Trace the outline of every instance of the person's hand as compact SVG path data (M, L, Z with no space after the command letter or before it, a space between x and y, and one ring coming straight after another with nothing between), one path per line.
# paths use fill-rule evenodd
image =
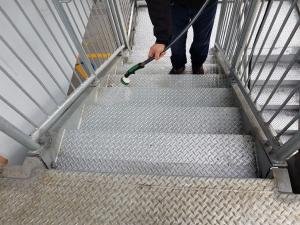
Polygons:
M155 44L150 48L149 53L149 57L153 57L157 60L158 60L165 55L165 52L163 52L166 46L163 44Z

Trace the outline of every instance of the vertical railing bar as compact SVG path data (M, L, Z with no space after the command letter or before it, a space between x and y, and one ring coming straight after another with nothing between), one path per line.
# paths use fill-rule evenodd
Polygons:
M103 0L105 1L106 9L108 16L109 19L112 26L113 32L115 36L116 42L118 47L122 45L123 43L123 41L119 33L119 31L116 24L115 23L114 19L113 18L113 14L112 9L110 5L109 0Z
M112 5L115 10L114 12L115 12L116 19L118 20L118 24L120 29L121 34L123 38L125 46L130 50L131 48L129 42L127 38L127 34L125 26L124 18L122 14L122 12L120 8L120 5L118 0L112 0Z
M228 57L228 54L231 44L233 40L233 36L235 32L236 27L238 22L238 17L235 15L240 13L237 12L239 12L241 4L242 4L242 0L239 0L236 4L234 12L232 15L233 19L232 18L231 28L229 34L230 32L230 35L226 43L227 43L225 49L225 53ZM230 60L229 57L228 59Z
M91 17L93 17L93 10L94 10L92 6L91 7L88 0L87 3L89 9L91 13L90 18L89 16L88 18L87 12L82 2L83 1L80 1L86 17L87 19L93 21L94 26L97 28L98 35L101 36L101 33L97 23L96 23L94 18L92 19ZM103 32L103 35L106 42L107 42L106 34L105 33L107 32ZM104 50L107 51L106 46L104 43L103 47L104 45ZM95 2L96 10L97 12L97 7L96 5L98 1L98 0ZM110 49L110 46L108 46L108 49ZM101 24L101 21L98 22ZM110 44L109 42L108 44Z
M118 36L118 32L117 32L115 23L112 21L112 17L109 5L105 2L107 1L103 1L105 13L105 21L108 21L104 23L104 26L107 31L109 42L110 40L113 51L112 52L120 46L121 46L121 44L120 40Z
M129 28L128 30L129 26L130 18L132 5L135 4L130 0L128 0L127 9L127 28L129 33Z
M131 9L129 21L128 33L127 37L128 35L128 39L130 42L132 31L132 27L134 22L135 8L135 3L133 2Z
M103 32L103 34L102 34L105 40L106 43L107 41L108 46L107 44L108 47L109 52L110 52L112 48L111 48L112 46L110 42L109 42L107 38L106 33L103 28L102 25L102 21L104 20L100 21L99 21L101 28ZM99 36L101 35L101 32L99 28L94 19L90 19L92 20L95 27L97 27L97 31ZM92 12L93 9L88 2L87 0L87 4L91 12ZM96 10L99 14L98 8L97 10L97 5L96 7ZM105 47L104 48L106 52L107 50L107 48ZM106 46L106 45L104 42L104 46ZM96 2L95 4L97 4Z
M236 19L235 15L238 9L238 4L241 2L239 1L234 3L232 4L234 4L231 16L230 17L229 23L229 27L227 35L225 40L225 44L224 51L227 58L228 60L228 57L226 53L227 53L229 43L231 39L232 33L234 32L232 32L234 27L234 23L236 20Z
M228 31L228 21L230 16L231 8L231 4L229 0L227 2L227 7L225 13L225 19L223 29L223 33L222 31L221 36L220 40L221 39L220 45L223 49L224 47L225 39L227 32L225 31Z
M300 113L298 113L284 128L279 132L278 133L276 137L277 138L278 138L284 134L300 117Z
M64 70L63 69L54 55L45 41L42 37L37 29L34 25L33 23L18 1L19 0L14 0L18 7L21 11L22 13L25 17L34 31L39 38L42 43L43 43L44 47L45 47L59 69L62 73L66 80L66 81L70 82L70 85L74 91L75 89L75 88L71 81L68 77Z
M108 12L106 8L105 7L105 12L106 12L104 17L105 19L104 18L104 23L102 24L101 22L101 25L106 32L107 32L107 36L108 40L111 45L111 53L113 53L118 46L117 45L116 37L113 36L112 24L110 22ZM103 1L104 6L106 6L104 2Z
M126 25L127 21L127 5L125 1L120 1L121 11L122 9L125 25L127 28L127 23Z
M110 17L108 13L109 13L107 8L106 13L108 14L106 15L108 20L107 19L107 23L105 23L105 27L108 29L108 33L109 39L114 47L114 49L115 49L122 45L121 44L120 40L118 36L114 36L114 31L115 27L113 23L111 23Z
M82 43L84 43L84 37L80 30L81 29L77 26L79 25L77 24L73 14L70 9L69 5L67 4L66 3L66 7L72 19L80 37L82 39ZM85 44L86 47L89 52L91 52L91 49L87 46L89 45ZM94 59L89 59L89 61L94 61L95 65L97 61ZM92 52L96 52L95 48L92 45ZM99 60L100 64L102 64L101 60L100 62ZM81 44L82 46L84 45L82 44Z
M125 41L123 37L122 32L120 28L119 24L115 10L116 10L112 1L106 0L107 8L108 8L110 12L109 16L110 14L110 19L111 23L115 24L114 25L115 31L116 29L116 37L118 37L120 41L121 44L125 44Z
M114 51L117 47L117 45L115 47L113 43L117 44L116 43L117 43L116 40L112 40L112 38L114 38L111 34L113 33L112 28L110 24L106 23L106 20L104 20L104 27L107 32L109 41L112 45L113 49L112 47L112 52L114 52ZM107 14L107 11L106 12ZM108 18L108 15L107 16Z
M52 0L53 3L60 17L60 18L64 25L67 31L79 54L79 57L82 61L90 76L91 77L96 77L95 72L92 66L91 61L87 56L85 50L80 42L72 25L68 18L68 17L63 7L59 1L57 0ZM86 81L82 84L84 85L87 81Z
M124 16L125 24L126 29L128 29L128 25L129 13L129 7L128 7L130 4L130 0L129 2L127 1L123 1L123 8L122 6L124 13L123 12Z
M54 34L53 33L49 25L46 21L44 17L41 13L39 9L34 1L35 0L31 0L31 1L39 15L42 20L43 24L45 25L51 36L55 42L57 46L60 50L60 51L64 57L66 61L74 73L76 78L79 82L81 85L82 81L79 75L76 71L72 65L72 64L69 58L66 54L64 50L63 50L61 45Z
M233 36L236 30L238 21L239 21L238 18L240 10L241 4L242 4L242 0L237 0L236 3L235 10L233 14L232 13L233 19L231 22L231 26L230 35L227 43L226 44L225 50L225 54L228 58L230 60L229 54L228 53L230 49L230 47L233 41Z
M262 31L265 25L271 9L273 4L274 0L270 0L269 5L266 12L260 25L260 27L257 34L251 50L251 52L246 64L248 69L248 67L252 58L253 57L256 46L257 45L259 40L262 33ZM245 69L241 77L241 81L244 78L246 71ZM249 77L245 83L245 88L251 77L252 76L249 76ZM254 29L253 27L254 31L255 31L255 26Z
M223 29L225 15L226 9L227 4L228 0L223 0L221 4L221 6L219 18L220 18L219 21L217 29L216 40L217 43L220 44L221 33Z
M22 64L30 73L36 81L40 84L43 89L53 101L56 105L57 107L59 104L55 98L50 92L45 85L36 74L25 62L17 53L5 39L1 36L0 37L1 40L6 46L15 56Z
M48 74L61 92L62 92L64 96L67 96L65 92L48 68L47 68L45 64L40 58L34 50L29 43L25 38L23 34L20 32L16 26L8 16L5 11L4 12L2 8L0 5L0 10L1 12L9 22L12 26L14 29L22 39L25 43L26 45L34 55L39 62L47 72Z
M263 7L265 2L265 0L262 0L262 4L261 5L255 21L253 26L252 31L250 35L249 39L245 47L245 48L242 59L237 68L237 71L239 71L243 63L243 60L244 62L246 55L247 57L247 52L252 39L255 32L255 27L256 27L259 20L260 16L262 12Z
M79 17L83 27L86 28L85 24L79 10L77 5L75 0L74 2L73 0L73 3L75 7L77 13ZM101 49L101 45L98 43L98 39L96 39L95 44L99 47L97 48ZM95 46L91 45L94 47L92 47L94 50L94 54L97 54L97 50ZM103 60L101 58L98 58L98 61L100 62L100 66L103 62ZM81 35L83 42L84 40L84 34ZM71 10L69 8L68 4L67 6L69 10L70 12ZM89 32L86 30L85 28L85 32ZM74 22L75 23L76 23L75 19Z
M95 49L94 53L98 59L100 63L100 66L104 61L101 57L97 57L97 55L99 52L98 53L97 48L98 47L98 49L101 50L102 48L102 46L98 39L99 38L95 38L95 43L97 46L93 48ZM76 1L74 1L74 5L76 9L77 13L78 13L81 20L81 22L83 26L84 27L88 27L86 26L85 25L83 19L81 15L78 7ZM86 14L87 22L87 26L89 22L90 21L92 20L88 18L87 14ZM83 6L84 15L86 12L85 13L85 8ZM86 28L86 33L89 32ZM80 1L81 3L82 5L82 1ZM86 2L88 2L87 0ZM92 15L92 12L91 13Z
M234 58L233 57L233 55L237 46L239 37L241 37L241 32L242 30L243 32L246 21L244 21L243 25L241 26L242 20L242 18L246 11L247 5L247 3L244 3L244 6L241 14L239 15L235 33L232 35L234 35L231 42L233 42L230 45L228 54L230 59ZM240 31L240 26L241 27L241 30ZM249 10L248 15L250 12Z
M257 55L255 58L254 62L252 66L253 69L255 67L265 45L268 39L271 32L271 30L272 30L276 20L278 19L276 18L278 17L274 16L269 27L264 39L263 38L263 42ZM275 15L278 15L280 10L281 10L283 3L284 0L280 0L280 2L275 13ZM251 78L250 76L249 78Z
M73 54L76 59L77 57L77 55L74 49L73 48L72 44L71 44L69 39L65 33L64 30L58 20L52 8L47 0L45 0L45 2L47 5L47 6L50 10L52 17L55 19L56 23L57 25L58 23L58 26L66 41Z
M1 95L0 96L0 100L4 102L6 104L7 104L8 107L12 109L24 119L36 129L38 126L37 124L30 119L22 112L16 107L12 104L6 99ZM1 70L2 70L2 66L0 69Z
M234 54L236 51L238 46L238 42L239 43L243 41L241 40L243 36L242 34L243 32L246 28L247 24L247 17L248 19L251 15L251 4L250 2L247 6L247 3L243 3L245 4L245 7L241 16L240 20L242 21L242 17L244 20L243 24L240 29L239 34L236 35L236 44L235 48L232 48L231 54L230 58L231 57L233 60ZM251 28L252 25L247 28L247 29L251 29ZM251 34L246 38L251 38ZM248 7L248 12L247 10Z
M250 88L250 93L251 93L256 83L260 77L265 66L272 52L278 41L287 22L290 17L290 15L293 10L293 6L292 6L289 11L289 12L285 18L271 46L271 47L268 52L261 67L255 80L253 83L251 90ZM284 53L287 48L289 44L296 32L300 23L300 19L295 26L292 32L286 42L283 48L280 53L280 54L277 58L276 62L273 67L268 76L266 80L267 81L269 80L273 72L278 64L280 59Z
M255 16L259 8L260 0L253 0L249 6L249 12L248 16L245 21L245 30L244 28L241 32L241 39L239 43L237 43L237 46L233 57L231 61L231 70L234 71L237 69L235 67L241 56L242 52L243 49L248 39L251 32L251 28L255 20Z
M222 31L221 41L221 45L222 49L224 49L225 39L227 35L228 28L228 24L229 18L231 14L232 7L232 3L229 1L231 0L229 0L227 6L225 13L224 31L223 33Z
M280 106L273 115L267 122L267 124L269 124L275 119L288 103L291 99L296 93L300 88L300 81L298 84L292 91L286 99Z
M48 116L50 114L34 99L28 91L26 91L12 75L7 72L9 71L5 70L0 64L0 68L4 74L5 74L7 78L13 82L29 99L46 115Z
M286 43L280 54L277 58L276 61L273 66L267 78L264 82L261 88L254 101L254 102L258 102L257 101L264 89L271 77L276 68L279 63L280 60L288 46L290 42L294 36L299 26L300 22L300 19L299 22L290 36L290 37ZM293 66L297 59L297 57L295 57L292 63L290 63L288 67L282 76L282 80L286 77L288 73ZM276 89L274 88L272 92L273 95L275 93L277 89ZM252 89L250 90L250 94L253 89L254 85L255 84L253 84ZM278 87L276 86L278 89L279 85L278 86ZM272 99L272 96L268 96L271 97Z

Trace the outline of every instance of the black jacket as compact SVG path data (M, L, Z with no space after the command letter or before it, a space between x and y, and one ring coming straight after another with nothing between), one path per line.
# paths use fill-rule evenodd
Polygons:
M199 8L204 4L205 0L146 0L148 7L150 18L152 23L154 27L154 34L156 38L156 43L165 44L166 46L169 42L171 38L171 4L175 3L185 5L189 7L195 7Z

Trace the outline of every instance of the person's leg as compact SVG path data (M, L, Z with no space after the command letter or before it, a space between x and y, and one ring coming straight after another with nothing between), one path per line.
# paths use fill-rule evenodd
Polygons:
M186 26L189 22L189 9L179 4L174 4L172 7L172 40L177 37ZM183 67L184 67L187 62L186 53L186 42L187 36L186 34L176 42L171 48L172 55L171 58L172 65L175 70L179 69Z
M200 16L194 24L193 27L194 35L194 39L190 49L191 58L192 62L193 68L194 69L199 71L199 68L201 68L206 59L208 54L211 34L214 23L214 20L217 8L217 0L215 0L210 4L208 5ZM195 10L194 11L192 16L193 16L199 11Z

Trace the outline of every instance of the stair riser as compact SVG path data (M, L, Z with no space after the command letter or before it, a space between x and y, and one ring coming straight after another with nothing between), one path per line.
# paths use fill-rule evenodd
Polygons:
M159 76L153 75L133 75L130 82L129 87L157 88L171 88L178 89L183 88L181 89L198 88L228 88L229 84L228 80L224 77L217 75L209 75L205 76L193 75L157 75ZM110 75L106 82L102 84L102 86L111 87L125 87L120 81L123 75Z
M133 54L129 56L130 57L124 59L124 63L131 64L139 63L140 62L147 58L147 54L139 54L133 53ZM171 65L171 63L170 58L171 54L167 54L166 56L158 61L155 62L156 65L161 65L166 64ZM208 56L205 62L207 64L216 64L217 62L217 60L215 56L213 55L208 55ZM190 58L188 61L188 64L191 64Z
M238 109L214 108L192 108L194 109L178 108L154 107L150 111L148 107L114 107L110 108L96 107L87 107L85 110L80 129L88 130L136 132L157 133L172 133L195 134L205 133L212 134L239 134L243 132L242 128L243 126L241 117Z
M143 69L137 71L136 74L169 74L170 71L172 67L171 65L167 63L165 64L158 64L158 66L155 62L152 64L148 65ZM223 73L222 69L218 66L214 64L204 64L204 68L205 74L221 74ZM130 64L126 65L117 67L116 72L116 74L122 74L126 73L128 69L134 65L135 64ZM187 66L185 70L185 74L192 74L192 70L191 66Z
M233 93L231 89L213 88L191 89L179 89L175 90L171 89L147 88L131 88L125 87L123 88L100 88L98 95L96 99L95 104L101 105L105 105L134 106L148 106L146 107L154 106L183 107L231 107L236 106L233 97Z
M241 166L235 165L229 165L227 166L221 165L201 164L203 165L188 163L182 163L178 164L168 163L155 163L139 161L131 162L133 161L125 161L104 159L96 160L98 159L86 161L83 159L78 158L71 162L74 166L70 167L65 163L57 165L60 170L72 171L91 172L105 173L108 174L118 174L141 175L175 176L198 177L212 177L221 178L225 177L230 178L256 178L255 169L250 165L245 165ZM86 167L87 162L89 165L89 168Z

